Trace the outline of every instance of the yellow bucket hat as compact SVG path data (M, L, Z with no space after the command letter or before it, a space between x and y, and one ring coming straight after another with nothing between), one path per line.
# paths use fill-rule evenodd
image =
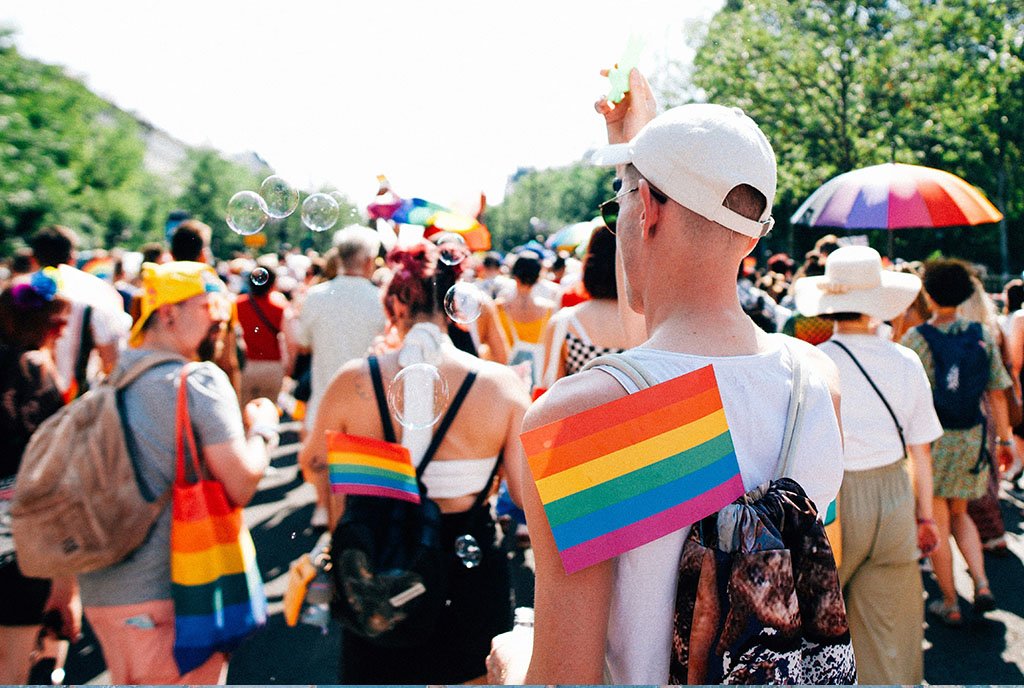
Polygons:
M142 329L149 316L161 306L175 304L199 295L208 294L225 294L226 288L212 267L203 263L188 261L175 261L162 264L144 263L141 268L140 315L132 327L130 342L133 347L140 346L142 339Z

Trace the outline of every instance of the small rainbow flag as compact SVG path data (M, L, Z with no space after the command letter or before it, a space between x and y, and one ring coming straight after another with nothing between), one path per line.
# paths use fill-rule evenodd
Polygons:
M420 504L420 494L415 472L408 449L400 445L376 439L351 435L329 430L327 434L329 476L332 493L340 493L394 498Z
M522 441L566 573L572 573L645 544L691 524L716 511L743 495L744 488L713 368L707 367L523 434Z

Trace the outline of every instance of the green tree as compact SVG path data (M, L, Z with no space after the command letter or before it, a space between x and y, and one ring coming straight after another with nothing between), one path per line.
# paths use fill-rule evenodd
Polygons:
M508 192L501 204L487 207L483 219L490 229L495 247L505 251L543 234L550 234L567 224L589 220L597 215L599 204L613 195L612 182L615 170L578 163L567 167L542 170L522 169L511 179Z
M144 146L136 120L88 91L82 83L65 75L61 69L21 57L15 47L11 31L0 30L0 252L5 254L43 225L54 223L68 224L80 233L86 246L98 246L130 240L145 211L146 199L144 192L152 189L154 179L143 169Z
M892 160L935 166L965 177L1001 205L1007 216L1011 249L1021 245L1022 217L1021 145L1024 129L1021 113L1024 84L1022 10L1013 3L990 3L983 0L904 2L889 0L761 0L752 3L733 0L715 16L697 50L690 84L669 93L671 105L697 98L741 107L759 122L773 142L779 161L779 185L775 213L778 228L765 247L806 249L819 234L802 228L792 235L787 217L816 187L839 172ZM984 227L937 232L915 231L896 233L897 254L916 259L938 248L993 265L999 264L998 229ZM886 235L876 231L871 240L884 247Z

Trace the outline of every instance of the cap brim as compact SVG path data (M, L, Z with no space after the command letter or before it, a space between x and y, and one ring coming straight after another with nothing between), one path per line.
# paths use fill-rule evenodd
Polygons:
M631 144L627 143L609 145L599 149L592 154L590 160L591 164L601 166L615 166L630 163L632 160Z
M844 293L830 293L821 288L828 278L822 277L807 277L798 280L794 287L794 298L797 311L806 316L813 316L848 312L865 314L882 321L889 321L901 314L912 304L920 291L921 285L919 278L912 274L884 271L882 275L882 284L876 288L855 290Z

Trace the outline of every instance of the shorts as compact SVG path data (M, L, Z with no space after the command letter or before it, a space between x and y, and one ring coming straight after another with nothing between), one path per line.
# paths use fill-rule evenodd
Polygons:
M23 575L18 567L16 560L0 567L0 626L41 626L44 607L50 593L51 583L49 579L30 578Z

